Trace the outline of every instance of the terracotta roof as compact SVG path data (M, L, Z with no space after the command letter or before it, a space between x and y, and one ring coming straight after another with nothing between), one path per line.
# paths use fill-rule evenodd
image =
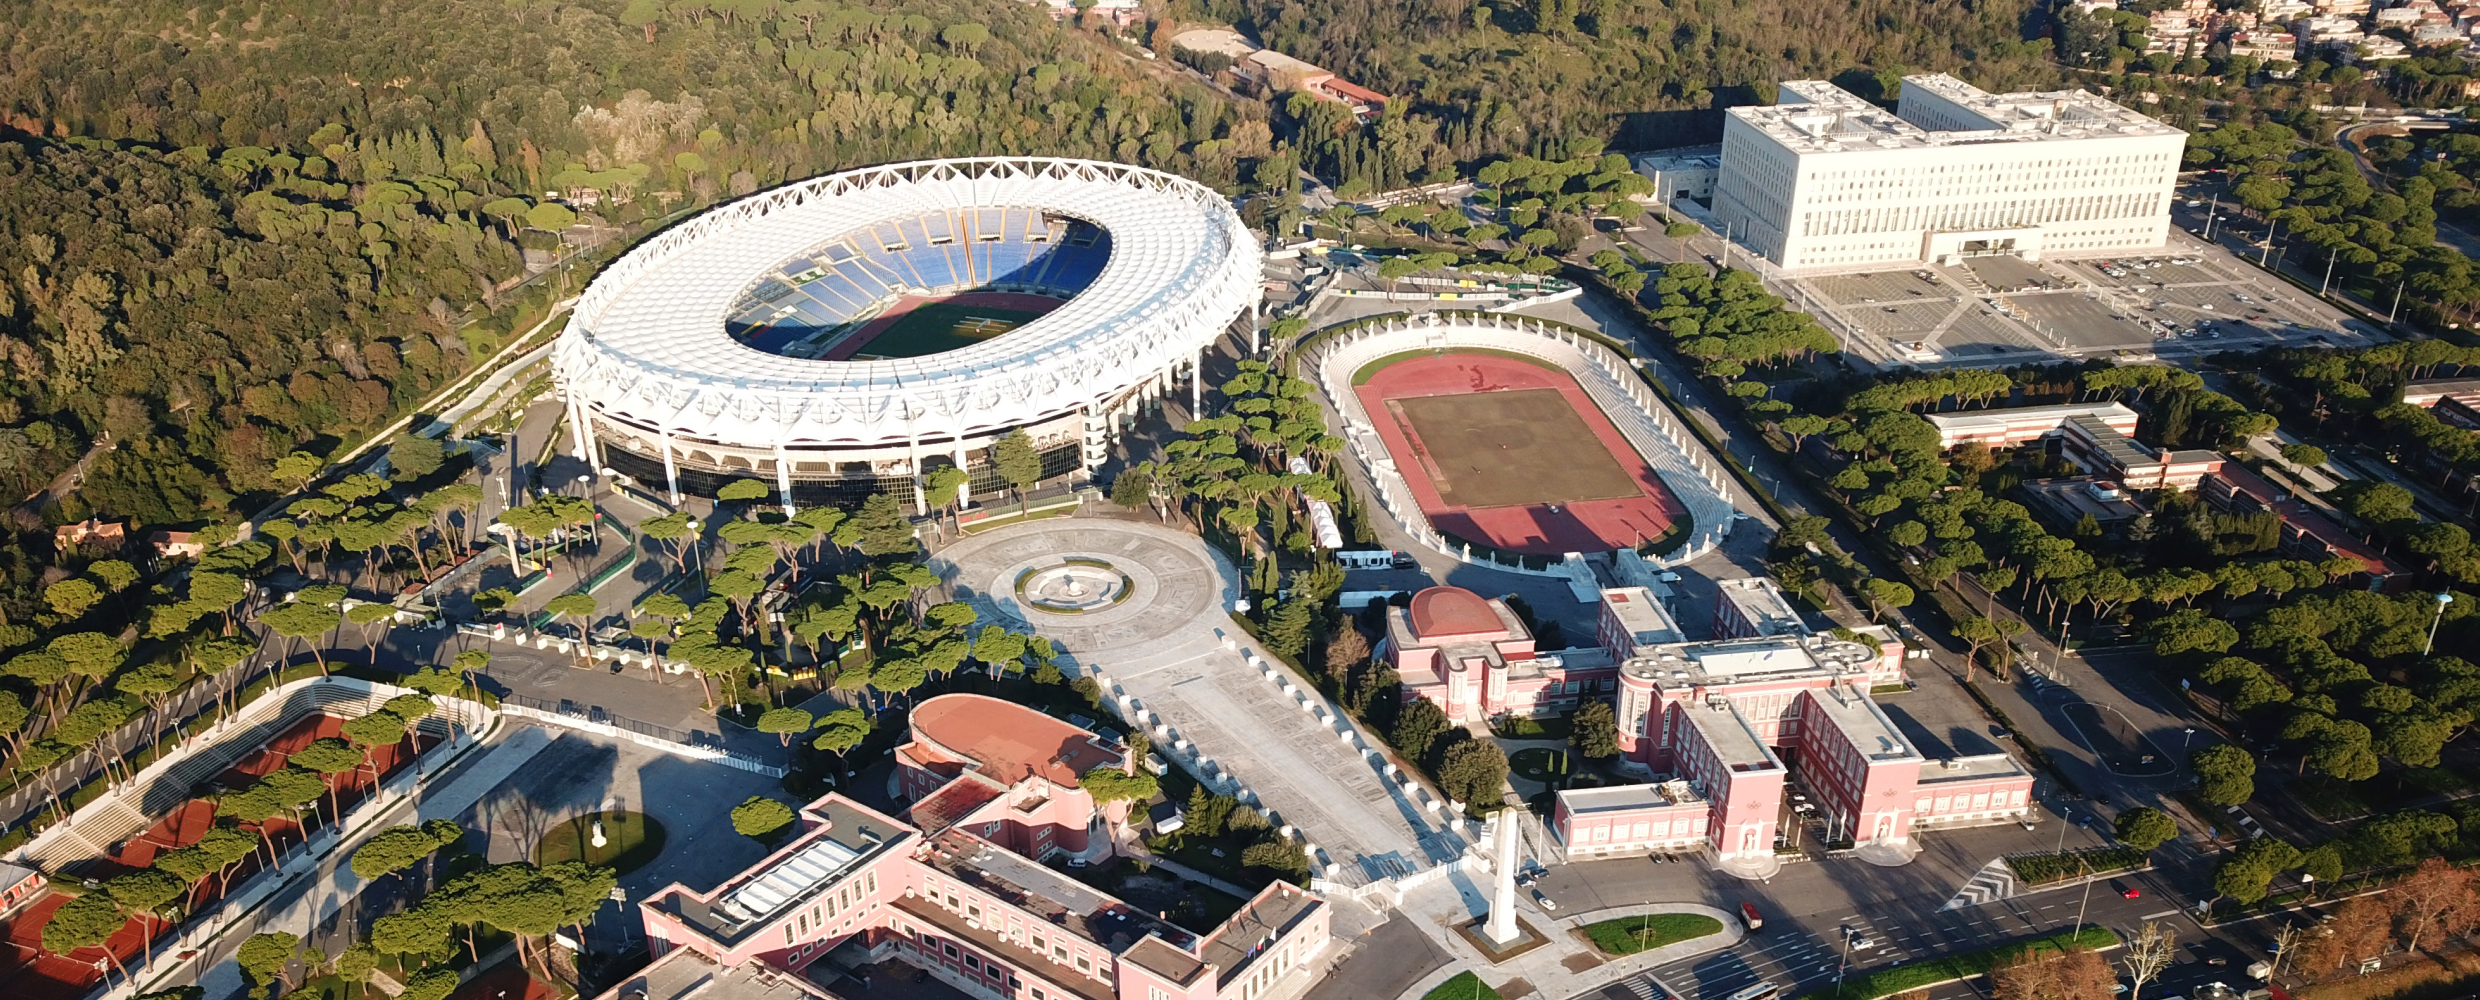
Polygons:
M1409 610L1410 623L1416 635L1425 640L1454 636L1475 635L1506 632L1506 626L1487 601L1469 590L1451 586L1439 586L1423 590L1413 597Z
M957 780L946 783L914 804L909 811L909 819L926 835L935 835L947 829L983 805L999 797L1005 789L994 782L969 772Z
M977 762L979 772L1008 786L1036 773L1063 787L1079 787L1079 775L1095 767L1119 763L1124 755L1103 749L1096 734L1021 705L977 694L949 694L922 701L910 715L913 735Z

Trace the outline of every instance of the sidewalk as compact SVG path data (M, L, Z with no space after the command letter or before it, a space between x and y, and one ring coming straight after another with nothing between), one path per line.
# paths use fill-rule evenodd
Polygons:
M1555 1000L1580 996L1676 961L1738 946L1747 933L1734 916L1718 908L1692 903L1662 903L1604 908L1553 921L1529 904L1523 904L1522 919L1550 938L1549 943L1500 964L1491 964L1451 928L1475 916L1459 905L1447 912L1428 907L1415 911L1416 899L1407 897L1404 912L1452 954L1456 960L1419 978L1396 999L1419 1000L1453 976L1469 970L1504 994L1508 983L1520 980L1531 988L1524 996ZM1581 934L1586 924L1651 913L1690 913L1711 917L1721 924L1720 932L1619 958L1605 955ZM1427 886L1413 895L1428 895ZM1436 904L1436 899L1422 899L1421 903Z

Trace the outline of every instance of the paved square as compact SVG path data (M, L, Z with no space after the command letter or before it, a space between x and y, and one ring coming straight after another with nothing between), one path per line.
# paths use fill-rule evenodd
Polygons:
M1299 828L1340 870L1334 878L1350 885L1433 866L1456 856L1463 846L1440 816L1409 800L1364 754L1374 737L1358 735L1346 743L1341 729L1303 708L1302 697L1314 699L1334 718L1339 710L1310 690L1289 694L1244 660L1243 651L1255 649L1228 611L1240 594L1237 571L1193 535L1148 523L1100 517L1069 517L1008 527L963 539L934 553L929 565L943 577L945 598L970 601L990 620L1021 620L1063 648L1062 669L1103 679L1106 692L1129 697L1130 710L1143 710L1195 749L1185 751L1157 734L1158 752L1187 766L1198 756L1245 785L1286 824ZM1102 560L1126 572L1134 583L1130 597L1104 612L1079 615L1054 614L1013 601L1009 583L1023 567L1051 564L1069 556Z

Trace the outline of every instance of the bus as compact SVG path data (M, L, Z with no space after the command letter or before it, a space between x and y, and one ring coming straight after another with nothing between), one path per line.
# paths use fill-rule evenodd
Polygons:
M1780 995L1780 987L1770 983L1762 982L1731 994L1728 1000L1776 1000Z
M1751 902L1743 902L1739 909L1742 920L1748 930L1753 931L1761 930L1763 924L1762 917Z

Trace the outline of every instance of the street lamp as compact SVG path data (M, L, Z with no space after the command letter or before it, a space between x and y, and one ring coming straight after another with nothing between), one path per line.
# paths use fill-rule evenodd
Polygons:
M2183 730L2183 750L2192 745L2192 737L2195 731L2195 727L2191 726L2186 726Z
M2446 607L2452 603L2454 599L2452 593L2441 591L2435 595L2436 610L2423 652L2424 658L2432 654L2435 634L2442 621L2442 614Z

